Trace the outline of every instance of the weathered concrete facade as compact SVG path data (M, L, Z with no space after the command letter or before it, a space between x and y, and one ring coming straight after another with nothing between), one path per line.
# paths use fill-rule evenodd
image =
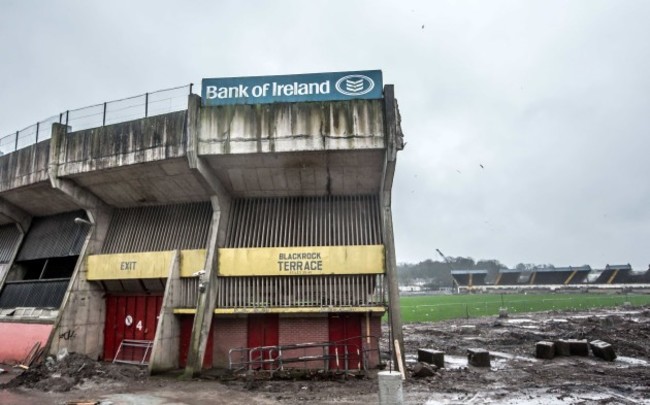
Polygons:
M187 346L187 375L200 373L207 350L212 356L212 365L228 365L228 349L250 345L251 317L261 314L276 314L279 346L330 340L338 318L346 318L350 328L367 339L363 346L376 352L378 346L369 338L380 333L380 317L388 306L395 338L401 341L401 323L398 312L396 285L390 286L396 275L390 197L397 150L402 148L402 135L391 85L386 87L384 100L371 100L202 107L199 96L190 96L187 110L83 131L67 132L66 127L55 123L51 139L0 157L0 225L15 223L27 233L31 219L84 209L88 222L74 221L89 229L56 317L38 320L51 328L47 344L50 354L64 348L96 358L105 358L104 343L108 316L107 295L163 295L149 366L151 373L178 367L181 348ZM332 276L304 276L306 281L335 286L341 297L326 299L324 289L299 290L291 303L257 307L236 301L227 287L244 279L220 274L220 252L234 237L233 222L246 219L232 209L234 200L240 205L268 204L279 209L314 209L315 221L324 221L306 237L329 238L334 225L325 223L326 212L343 212L360 223L356 233L377 232L383 253L384 267L366 276L347 269L342 261ZM106 238L119 210L141 206L154 223L157 216L147 213L147 207L172 206L209 201L213 210L206 242L203 265L184 271L179 246L144 251L127 249L118 252L123 265L107 280L93 276L87 257L106 253ZM165 267L164 275L148 268L134 274L129 255L148 254L154 257L175 248L174 260ZM194 315L190 342L182 342L180 316ZM239 249L272 249L277 246L265 239L234 246ZM301 278L257 277L262 283L291 283ZM360 200L379 203L377 221ZM265 207L264 218L277 223L281 218ZM343 242L361 249L377 242ZM287 248L310 248L303 244L288 241ZM221 326L240 331L229 338ZM21 324L35 320L12 317L11 322ZM3 283L15 258L15 252L1 279ZM264 296L268 302L282 302L281 297ZM125 327L136 328L138 319L128 320ZM295 338L306 331L310 342ZM323 242L335 250L340 242ZM372 355L370 366L377 364L379 355ZM9 324L9 319L0 315L0 324ZM206 345L210 336L215 340L212 348ZM316 298L308 302L305 293ZM351 305L353 299L364 304ZM390 302L383 298L387 290Z

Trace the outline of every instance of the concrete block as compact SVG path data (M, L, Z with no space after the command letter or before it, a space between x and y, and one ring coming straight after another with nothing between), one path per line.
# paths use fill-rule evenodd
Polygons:
M570 349L570 354L580 356L589 356L589 347L587 339L569 339L568 341Z
M607 361L614 361L617 357L614 350L612 345L606 342L600 340L590 341L590 346L594 356L601 358Z
M426 349L418 349L418 361L421 362L432 364L439 368L444 368L444 352L436 350Z
M568 340L561 339L554 341L555 345L555 356L570 356L571 354L570 348L570 344Z
M555 346L554 342L545 341L541 341L536 343L536 358L547 359L553 359L555 356Z
M474 325L462 325L461 327L460 325L460 330L461 334L475 334L476 332L476 326Z
M490 360L489 351L484 349L476 348L472 348L467 350L468 364L477 367L491 367Z

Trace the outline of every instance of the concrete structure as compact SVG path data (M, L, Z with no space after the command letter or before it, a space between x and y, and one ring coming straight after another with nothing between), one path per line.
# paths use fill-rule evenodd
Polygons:
M190 94L186 110L78 131L54 123L51 138L0 157L0 304L14 286L27 285L45 297L53 293L52 281L64 286L59 302L22 309L11 299L0 310L0 330L18 333L33 324L21 345L5 349L4 359L24 357L34 342L47 340L47 350L54 354L62 348L109 361L119 352L124 361L136 361L147 356L151 373L184 366L188 375L198 374L202 367L241 365L254 368L292 367L357 368L377 366L381 316L389 309L394 338L402 342L392 224L391 191L397 151L403 147L399 113L392 86L386 85L381 99L203 107L199 96ZM40 263L61 263L62 269L34 276L32 260L17 261L31 235L41 227L61 230L38 235L53 247L39 257ZM151 354L134 347L119 347L126 340L151 342ZM278 358L277 352L255 347L283 345L290 357Z

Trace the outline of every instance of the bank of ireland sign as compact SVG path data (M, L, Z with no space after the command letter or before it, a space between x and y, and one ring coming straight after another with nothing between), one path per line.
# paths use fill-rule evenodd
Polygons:
M382 71L378 70L364 71L304 74L291 75L224 78L208 78L202 80L202 102L204 106L212 106L234 104L262 104L284 102L331 101L358 99L379 99L383 97Z

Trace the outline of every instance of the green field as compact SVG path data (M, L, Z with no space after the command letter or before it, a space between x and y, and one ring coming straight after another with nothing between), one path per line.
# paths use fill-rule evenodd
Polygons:
M507 308L509 313L519 313L540 311L574 309L585 309L601 307L613 307L628 302L635 306L650 304L650 295L636 294L575 293L531 294L482 294L407 296L403 296L400 301L401 305L402 321L406 323L438 321L448 319L487 316L497 315L502 307Z

